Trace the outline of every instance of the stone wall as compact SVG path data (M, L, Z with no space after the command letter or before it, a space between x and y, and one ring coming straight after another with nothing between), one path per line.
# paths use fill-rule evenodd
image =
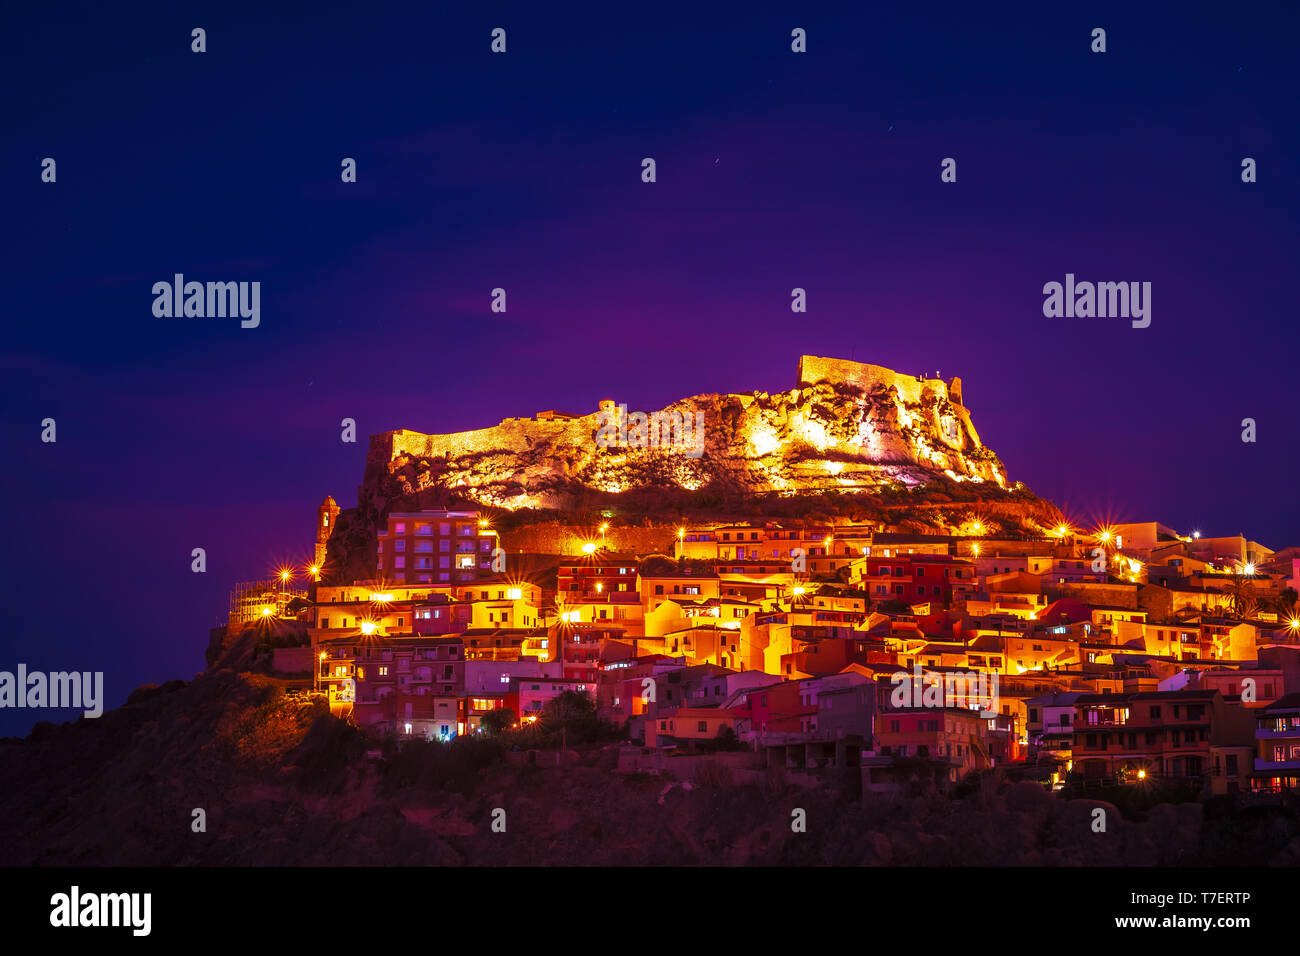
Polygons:
M1138 610L1138 586L1134 584L1102 583L1066 583L1044 585L1044 593L1052 600L1063 598L1075 599L1088 604L1118 607L1130 610Z
M839 359L804 355L799 358L797 375L798 387L807 387L823 381L833 384L849 384L869 392L878 387L895 387L906 402L917 403L929 393L939 394L954 404L962 404L961 378L954 378L946 383L940 379L921 379L880 366Z
M706 487L717 500L759 493L824 490L869 491L888 483L921 484L944 472L954 479L1005 484L1005 472L994 454L983 446L960 399L960 382L917 378L877 366L805 355L799 361L799 387L775 393L702 394L680 400L663 409L639 409L627 401L629 417L667 413L677 420L698 423L689 441L669 447L651 441L631 428L611 445L595 440L602 423L597 411L574 419L510 418L493 427L448 434L429 434L401 429L372 436L359 501L365 511L379 513L393 500L418 501L425 492L454 495L499 508L573 507L586 490L614 496L635 488L693 493ZM836 387L847 382L863 392L855 397ZM601 403L616 406L620 398Z
M877 388L895 389L902 401L916 405L927 405L946 400L954 406L953 411L975 447L979 447L981 443L964 403L961 378L955 377L946 382L939 378L921 379L880 366L839 359L807 355L802 355L798 361L797 380L800 388L809 387L821 382L852 385L868 393ZM959 448L964 444L950 443Z
M673 555L676 532L675 526L637 527L612 526L603 538L589 525L571 525L556 523L541 523L501 532L502 547L509 553L517 552L573 555L580 554L583 543L595 542L615 552L637 554L663 553Z

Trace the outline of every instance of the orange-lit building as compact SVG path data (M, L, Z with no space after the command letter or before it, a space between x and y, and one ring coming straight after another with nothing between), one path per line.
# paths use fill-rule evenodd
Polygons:
M1253 719L1249 712L1237 705L1229 706L1217 690L1185 690L1110 694L1084 694L1077 699L1072 752L1074 771L1087 779L1114 779L1131 784L1150 777L1194 779L1208 776L1212 767L1212 746L1250 741Z
M957 599L964 599L975 592L977 586L974 563L964 559L939 555L918 555L873 556L856 559L854 569L860 576L861 587L877 602L896 600L910 604L921 602L947 603Z
M864 761L876 778L897 758L918 758L944 766L949 781L957 781L968 772L985 769L992 765L987 741L989 720L981 717L978 711L960 707L928 707L894 708L889 706L887 693L881 700L882 708L877 714L875 723L876 755L874 759Z
M481 525L479 511L432 510L419 512L401 512L389 514L385 528L379 532L376 559L377 575L381 580L399 584L448 584L469 582L492 573L492 557L498 541L496 532Z
M674 745L688 747L695 743L715 740L724 727L735 731L736 718L743 712L729 708L683 707L673 712L660 715L646 722L645 740L646 746L659 747Z
M1281 793L1294 793L1300 790L1300 693L1291 693L1279 699L1267 707L1254 712L1257 722L1255 734L1256 749L1251 786L1254 791Z

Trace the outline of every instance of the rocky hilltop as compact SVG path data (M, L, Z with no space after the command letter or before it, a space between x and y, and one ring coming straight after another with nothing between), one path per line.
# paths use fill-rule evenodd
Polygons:
M894 483L912 486L940 480L986 484L993 492L1006 488L1005 469L996 454L982 444L963 400L960 379L918 378L873 365L802 355L795 387L787 391L695 395L654 412L638 413L611 399L586 416L544 411L531 418L510 418L493 427L451 434L426 434L404 429L373 435L370 444L360 506L382 512L393 499L413 500L429 489L440 489L479 504L504 509L570 507L576 495L586 490L615 494L647 488L692 492L721 489L735 494L800 493L826 490L868 492Z

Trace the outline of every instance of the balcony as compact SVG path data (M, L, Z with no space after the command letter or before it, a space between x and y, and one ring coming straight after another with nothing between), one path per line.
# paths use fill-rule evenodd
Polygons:
M1281 761L1269 761L1263 760L1256 758L1254 765L1254 770L1256 773L1280 771L1283 772L1300 772L1300 758Z

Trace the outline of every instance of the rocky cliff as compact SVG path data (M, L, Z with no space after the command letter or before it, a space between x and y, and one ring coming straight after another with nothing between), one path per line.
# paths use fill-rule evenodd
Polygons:
M589 490L615 494L647 488L692 492L721 489L738 494L797 493L826 490L871 491L888 484L919 485L941 479L984 484L994 491L1006 488L1006 473L996 454L982 444L963 401L960 379L919 378L876 366L803 355L795 387L787 391L696 395L647 414L610 399L590 414L574 416L545 411L532 418L510 418L493 427L452 434L426 434L403 429L372 436L359 504L380 514L393 499L414 500L433 488L480 504L505 509L570 507L576 494Z

